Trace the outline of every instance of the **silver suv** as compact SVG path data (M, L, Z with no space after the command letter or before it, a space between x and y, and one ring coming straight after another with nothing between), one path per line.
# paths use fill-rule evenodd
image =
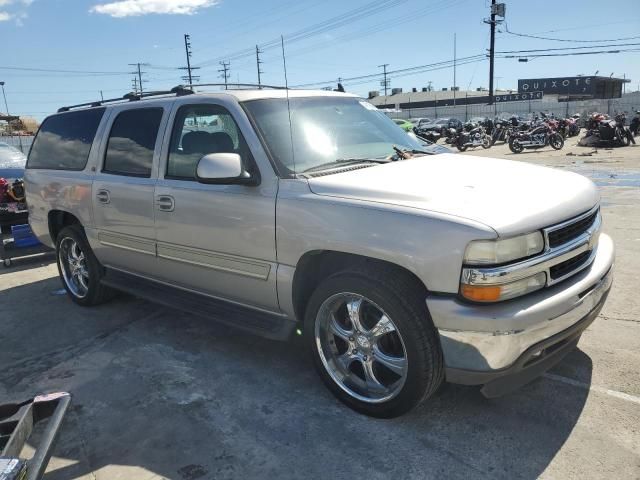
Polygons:
M558 362L573 347L601 309L611 286L614 249L611 239L600 232L599 193L591 181L579 175L518 162L445 154L433 155L434 149L404 132L376 108L359 98L338 92L252 89L198 95L179 88L176 92L64 108L44 121L31 149L26 170L26 189L31 227L41 241L56 248L60 278L72 301L84 306L100 304L118 289L281 341L302 332L323 383L345 404L371 416L390 417L402 414L433 394L444 381L480 386L487 397L500 395L528 382Z

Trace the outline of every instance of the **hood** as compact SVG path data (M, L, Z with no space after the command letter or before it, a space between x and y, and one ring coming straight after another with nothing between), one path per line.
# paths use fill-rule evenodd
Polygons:
M561 222L588 210L599 202L598 190L590 180L578 174L516 161L448 154L421 157L308 179L310 188L315 194L360 200L419 209L462 218L482 223L494 229L501 236L509 236L527 232Z

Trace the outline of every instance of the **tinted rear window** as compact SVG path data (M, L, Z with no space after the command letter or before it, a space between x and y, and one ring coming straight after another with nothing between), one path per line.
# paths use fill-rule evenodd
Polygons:
M122 111L114 121L109 137L103 171L109 173L124 175L150 177L155 145L163 113L163 108L143 108Z
M72 170L81 170L85 167L96 132L106 108L95 108L86 110L60 114L49 117L44 121L32 145L27 164L27 168L40 169Z

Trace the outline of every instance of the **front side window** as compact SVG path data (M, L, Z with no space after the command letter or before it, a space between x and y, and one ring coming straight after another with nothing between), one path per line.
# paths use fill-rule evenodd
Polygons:
M223 107L211 104L199 104L181 106L176 115L171 140L166 174L167 178L195 180L197 164L202 157L211 153L238 153L245 163L246 168L250 167L248 147L236 123L230 113Z
M395 153L394 148L424 150L423 146L399 127L382 112L369 103L353 97L298 97L290 98L290 115L286 98L252 100L244 103L245 108L257 126L273 159L285 174L300 173L330 162L351 159L384 159Z
M74 111L50 116L44 121L37 134L32 146L27 163L27 168L34 169L78 170L84 169L99 125L106 108L92 108L86 110Z
M152 167L154 150L163 113L163 108L142 108L122 111L118 115L113 123L109 137L105 156L103 172L122 175L145 177L150 177Z

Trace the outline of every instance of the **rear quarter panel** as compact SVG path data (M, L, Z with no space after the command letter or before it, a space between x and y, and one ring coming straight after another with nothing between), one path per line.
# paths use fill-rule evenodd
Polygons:
M25 173L25 185L29 217L29 223L36 237L43 243L53 248L54 244L50 236L48 218L50 210L58 210L67 212L77 217L83 226L92 226L91 193L92 177L81 172L56 170L37 170L27 169Z

